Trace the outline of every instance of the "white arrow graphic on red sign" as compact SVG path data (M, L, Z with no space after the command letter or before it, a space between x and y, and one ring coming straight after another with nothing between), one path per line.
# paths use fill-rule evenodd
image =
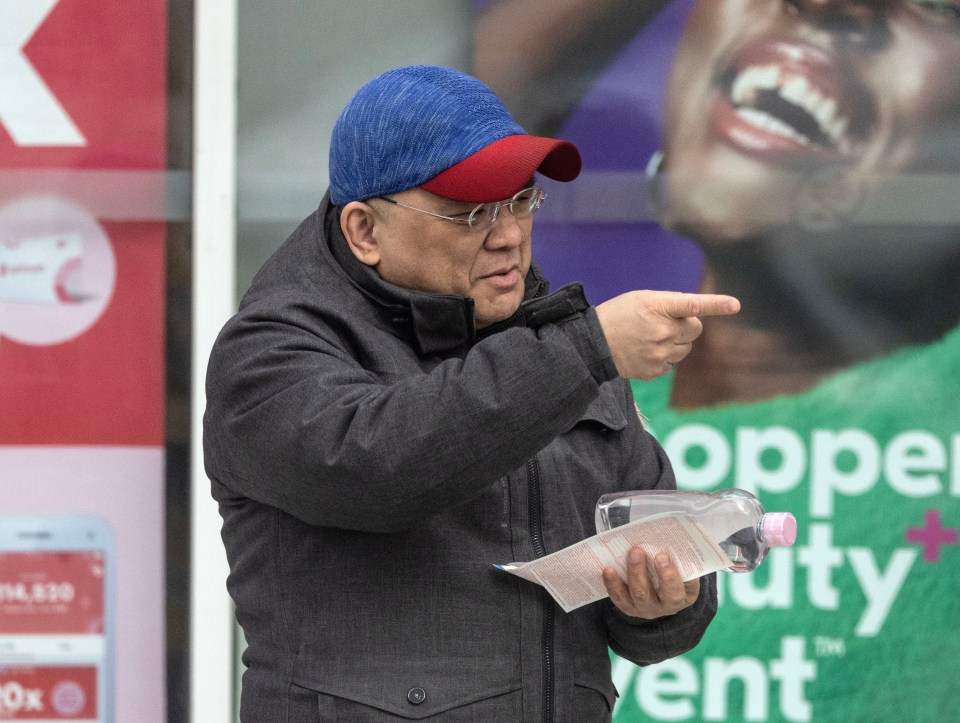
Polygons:
M64 109L23 53L23 48L59 0L0 0L0 120L18 146L85 146L85 139Z

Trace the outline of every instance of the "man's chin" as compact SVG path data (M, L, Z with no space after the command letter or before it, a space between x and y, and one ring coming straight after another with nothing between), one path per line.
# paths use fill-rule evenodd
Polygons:
M503 298L498 299L495 303L475 303L475 311L476 327L479 329L499 323L508 319L514 315L519 308L522 300L522 294L518 294L516 299L509 302Z

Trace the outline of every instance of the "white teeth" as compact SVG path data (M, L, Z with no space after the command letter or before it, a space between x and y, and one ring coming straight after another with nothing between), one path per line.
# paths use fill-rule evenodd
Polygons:
M807 110L816 103L819 97L810 87L806 79L800 76L792 76L780 87L779 94L786 100Z
M779 85L779 68L773 65L768 66L750 66L738 75L733 84L732 91L733 100L737 103L752 102L756 99L756 93L760 90L773 90Z
M835 100L830 98L820 100L813 114L817 119L821 127L827 127L833 123L836 113L837 105Z
M798 75L789 75L783 72L779 66L772 65L750 66L742 70L733 81L731 88L731 98L734 104L740 106L751 106L755 104L759 92L765 90L776 90L784 100L802 109L815 119L821 132L839 147L843 142L843 137L848 125L848 119L837 114L838 104L834 98L826 97L817 89L812 86L806 77ZM777 125L789 129L791 137L804 138L786 123L779 121ZM748 119L758 114L747 113L744 117ZM759 113L765 118L773 118L768 113Z

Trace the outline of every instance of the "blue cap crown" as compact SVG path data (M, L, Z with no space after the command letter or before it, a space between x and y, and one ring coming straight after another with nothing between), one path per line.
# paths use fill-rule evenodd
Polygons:
M329 158L330 192L332 203L339 204L404 191L418 186L496 141L511 135L525 134L492 90L478 80L462 72L447 67L416 65L387 71L362 87L347 104L337 120L332 135Z

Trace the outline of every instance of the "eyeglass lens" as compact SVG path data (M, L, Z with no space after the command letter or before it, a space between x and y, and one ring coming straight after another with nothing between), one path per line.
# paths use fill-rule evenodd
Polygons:
M508 201L484 203L477 206L471 213L468 219L468 224L474 228L483 228L492 224L498 216L501 208L507 208L517 218L525 218L529 216L540 207L544 194L540 188L532 187L520 191Z

